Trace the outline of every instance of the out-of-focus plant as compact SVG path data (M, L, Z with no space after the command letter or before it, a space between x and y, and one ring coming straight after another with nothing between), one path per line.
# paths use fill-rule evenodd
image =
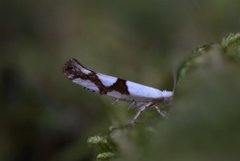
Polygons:
M98 154L96 158L98 159L96 160L109 160L115 156L114 152L116 151L115 147L116 148L114 144L110 138L106 136L94 136L89 138L88 139L88 144L92 145L96 145L98 148Z

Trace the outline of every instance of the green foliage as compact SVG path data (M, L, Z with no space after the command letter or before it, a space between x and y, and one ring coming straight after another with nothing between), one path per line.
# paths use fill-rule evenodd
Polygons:
M180 67L178 73L178 80L182 79L183 78L192 71L196 70L196 68L201 67L199 68L204 67L212 65L216 65L216 63L221 63L218 61L223 61L225 60L221 60L222 54L234 60L239 62L240 60L240 34L238 33L236 34L230 34L226 37L223 38L221 44L213 44L205 45L201 47L199 47L193 50L192 54Z
M106 161L107 161L114 157L115 155L114 153L116 150L115 144L109 139L112 139L106 136L94 136L89 138L88 138L87 142L89 145L93 145L97 146L98 150L98 154L96 158L97 160Z
M210 52L208 51L214 46L212 45L205 45L201 47L199 47L197 48L192 51L192 55L184 62L182 64L179 68L178 71L177 82L181 79L182 79L190 72L194 70L196 70L197 67L202 66L209 60L206 60L205 56L202 55Z
M223 39L221 43L222 47L224 51L224 54L234 60L240 62L240 35L239 33L237 34L228 34L230 35L224 38Z
M114 153L110 152L104 152L99 154L98 154L96 158L98 159L96 160L109 160L114 157Z

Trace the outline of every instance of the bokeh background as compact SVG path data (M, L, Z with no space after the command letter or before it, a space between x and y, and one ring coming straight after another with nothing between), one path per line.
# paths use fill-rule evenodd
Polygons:
M204 44L214 42L220 42L222 38L232 32L238 32L240 28L240 1L234 0L209 1L205 0L142 0L138 1L116 0L79 0L58 1L0 0L0 7L0 155L0 161L60 161L95 160L95 153L85 142L90 135L100 134L112 124L127 123L135 112L127 109L127 105L123 103L117 104L115 109L111 104L111 99L88 92L73 84L65 78L62 73L63 64L71 57L75 57L84 65L96 71L131 80L162 89L172 89L172 68L188 57L193 49ZM189 82L191 89L184 93L190 92L197 86L194 91L196 95L188 94L184 99L187 105L180 101L179 106L184 108L183 112L184 122L191 122L191 118L185 117L187 108L197 104L198 109L202 107L213 108L210 113L214 115L220 105L224 105L222 109L224 114L225 106L239 107L238 98L231 97L231 104L224 102L229 93L239 96L236 85L237 79L233 76L239 75L239 71L229 67L224 73L234 73L228 77L218 76L222 81L207 79ZM139 157L146 161L143 156L149 157L153 160L159 160L157 149L168 145L163 154L171 156L170 160L192 160L196 154L195 152L208 144L200 145L201 141L183 146L184 142L173 140L168 142L171 138L167 132L163 136L169 136L168 140L152 140L152 144L148 144L145 149L131 149L126 140L122 140L122 147L128 152L125 159L136 154L148 153ZM206 117L202 123L197 122L198 128L194 129L195 124L189 124L191 131L186 127L188 135L192 131L201 133L201 127L205 127L211 117ZM177 132L184 135L186 131L181 133L182 127L174 123L161 131L170 131ZM208 82L218 82L216 89L220 86L225 87L216 92ZM145 146L145 141L139 141L137 145L141 148ZM217 95L214 99L210 99L212 95L222 93L226 95ZM226 145L236 150L240 146ZM210 89L208 97L203 89ZM197 112L191 112L192 116L198 116ZM186 135L192 140L200 139ZM198 87L203 82L208 85ZM204 153L196 156L209 156ZM184 154L180 153L176 149L181 149ZM153 110L151 116L157 116ZM203 157L197 157L201 160L207 160ZM148 138L146 132L142 137ZM212 159L219 154L215 152ZM214 104L221 99L222 103ZM210 141L213 137L206 136ZM231 85L231 90L225 86ZM232 82L223 82L229 80L230 77ZM207 129L213 129L210 125ZM174 134L173 138L179 138ZM210 78L212 73L207 74ZM222 132L217 130L213 133ZM214 144L218 147L222 145ZM177 142L177 146L173 146ZM210 151L206 150L206 154Z

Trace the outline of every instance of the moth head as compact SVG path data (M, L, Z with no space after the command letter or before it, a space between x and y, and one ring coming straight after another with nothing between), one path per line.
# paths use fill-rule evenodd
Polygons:
M68 60L65 64L63 68L63 72L64 74L68 79L72 80L79 77L84 77L89 74L93 72L92 71L88 69L78 62L75 58L72 58Z
M76 59L72 58L70 59L64 64L63 71L64 74L67 78L72 80L73 78L74 80L74 76L75 78L78 72L77 65L78 63Z

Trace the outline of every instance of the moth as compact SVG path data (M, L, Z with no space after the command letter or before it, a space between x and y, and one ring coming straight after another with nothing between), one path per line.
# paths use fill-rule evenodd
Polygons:
M63 68L63 72L66 77L74 83L78 84L84 88L97 93L101 95L104 95L112 97L115 99L115 102L119 101L124 101L129 103L129 107L135 107L137 110L137 112L129 124L135 124L137 119L144 110L150 107L154 107L158 113L162 114L158 106L163 103L167 103L171 101L174 93L173 91L161 90L130 81L119 78L112 76L107 75L93 71L85 67L81 64L74 58L70 58L65 64Z

